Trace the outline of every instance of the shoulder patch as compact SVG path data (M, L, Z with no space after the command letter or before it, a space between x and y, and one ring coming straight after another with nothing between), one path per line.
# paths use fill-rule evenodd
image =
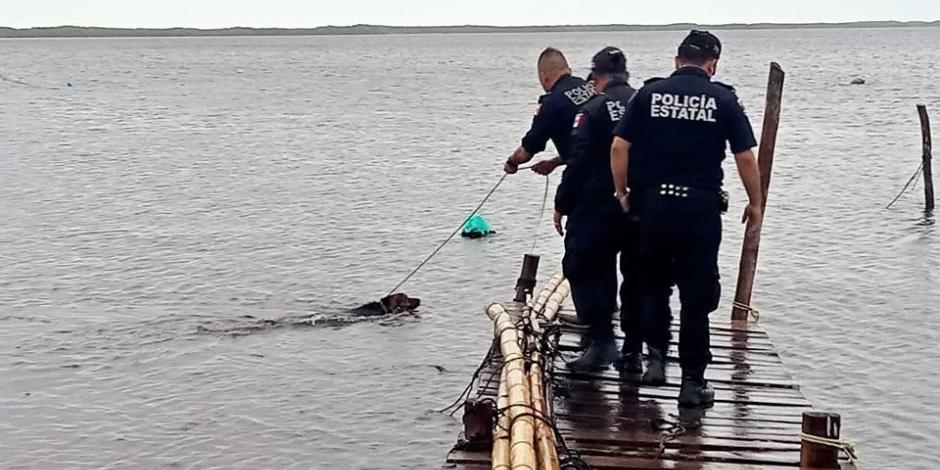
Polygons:
M660 77L652 77L654 78L650 78L644 81L644 85L648 85L664 80L664 78Z
M579 112L574 119L573 128L576 129L580 128L583 123L585 118L585 113L583 112Z

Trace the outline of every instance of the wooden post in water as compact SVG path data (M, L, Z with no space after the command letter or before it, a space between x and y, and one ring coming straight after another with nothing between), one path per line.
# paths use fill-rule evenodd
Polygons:
M932 174L932 141L930 125L928 113L925 105L917 105L917 108L920 120L923 142L923 152L922 156L923 162L923 173L925 184L925 208L927 212L932 212L935 207L934 188Z
M832 446L810 442L803 439L801 445L801 457L800 462L801 468L814 469L840 469L840 465L838 460L840 449ZM821 438L836 440L840 439L841 429L841 418L839 414L814 412L804 412L802 419L802 432L808 435Z
M768 83L767 96L761 140L758 156L761 180L762 200L762 208L766 208L771 177L776 141L780 118L782 97L785 74L781 67L776 63L771 63ZM732 316L733 320L748 320L749 310L745 307L750 306L757 264L761 233L760 226L753 226L749 223L746 231L739 268L739 274Z

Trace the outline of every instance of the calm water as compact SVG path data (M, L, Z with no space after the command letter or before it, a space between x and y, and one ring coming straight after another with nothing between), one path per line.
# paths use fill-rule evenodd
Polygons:
M486 301L509 298L521 255L530 245L544 181L528 173L509 180L484 211L500 234L492 239L452 244L405 289L425 300L420 318L326 329L305 326L312 319L341 317L344 309L382 295L454 227L499 177L501 164L527 126L538 93L533 59L546 44L564 48L574 63L586 66L592 53L609 43L629 52L634 82L668 72L679 33L537 35L0 41L0 73L34 86L0 81L0 445L2 468L367 469L430 468L439 465L461 427L456 420L434 413L459 393L487 347L490 330L481 310ZM737 86L755 124L760 122L768 61L779 61L789 73L756 297L764 322L808 396L823 409L842 412L847 435L858 440L868 469L940 469L937 443L940 278L940 233L920 212L920 187L891 210L882 209L919 164L919 133L914 104L927 103L940 121L939 29L884 30L723 32L727 52L719 78ZM735 222L745 196L728 164L735 211L728 217L722 267L730 296L742 229ZM561 243L545 223L539 234L545 276L558 269ZM867 86L844 86L857 75L868 79ZM263 319L280 321L282 328L261 328ZM728 298L717 315L728 315Z

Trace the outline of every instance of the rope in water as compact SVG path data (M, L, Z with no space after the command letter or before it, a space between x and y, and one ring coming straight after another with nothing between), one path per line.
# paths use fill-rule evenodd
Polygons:
M0 74L0 81L11 83L17 85L33 88L49 90L58 90L58 88L37 85L30 83L8 76L4 74Z
M392 295L415 275L429 262L451 241L459 234L466 223L475 215L480 211L509 175L508 173L504 173L493 188L488 192L482 200L476 207L446 239L428 256L400 282L392 289L391 289L387 295ZM526 168L519 168L520 171Z
M898 195L886 206L886 209L890 209L908 190L919 178L922 173L923 169L923 163L921 163L918 168L912 176L900 191Z
M426 265L451 241L457 236L468 221L477 214L495 193L510 174L504 173L495 185L484 197L481 201L454 231L443 241L420 263L393 288L389 291L387 295L391 295L395 293ZM534 239L531 252L534 252L538 241L537 233L542 221L547 203L550 186L550 178L546 175L546 183L538 219L533 237ZM519 167L517 171L531 169L534 165Z

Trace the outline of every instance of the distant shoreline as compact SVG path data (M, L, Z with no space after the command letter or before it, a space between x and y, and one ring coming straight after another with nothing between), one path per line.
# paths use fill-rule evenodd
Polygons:
M421 27L372 25L330 26L311 28L259 28L237 27L217 29L178 28L153 29L137 28L109 28L68 26L25 28L20 29L0 27L0 38L96 38L119 37L206 37L285 36L336 36L408 34L446 34L582 32L682 31L691 29L734 30L803 29L889 28L940 27L939 21L875 21L832 23L737 23L710 25L699 25L691 23L681 23L661 25L632 25L622 24L600 25L522 26L433 26Z

